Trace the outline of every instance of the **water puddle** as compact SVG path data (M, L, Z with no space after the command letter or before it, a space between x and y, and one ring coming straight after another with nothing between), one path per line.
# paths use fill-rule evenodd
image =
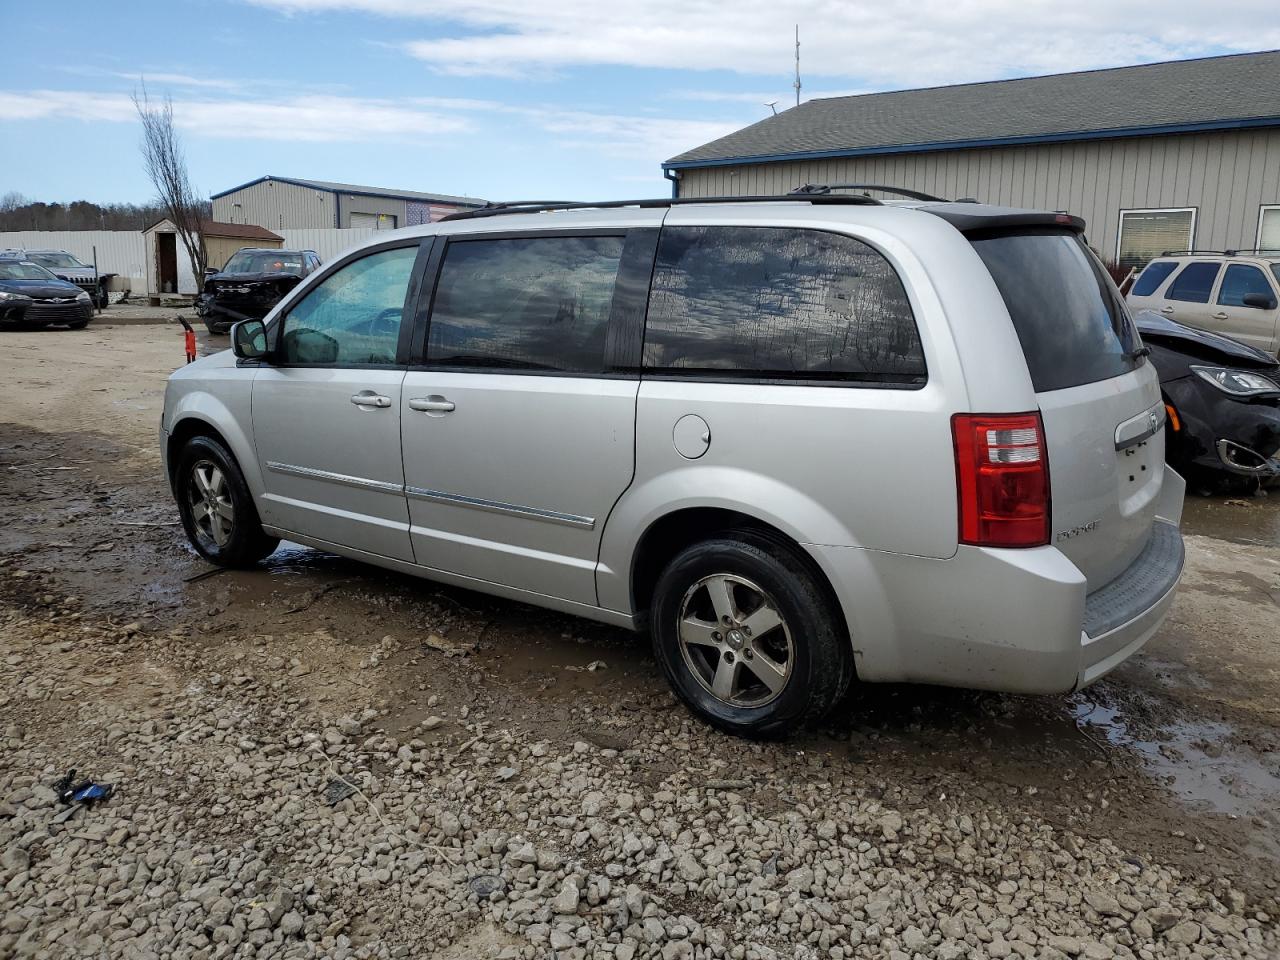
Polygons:
M1076 724L1085 735L1102 738L1107 744L1135 752L1148 774L1166 787L1193 810L1245 817L1273 812L1280 803L1280 758L1273 754L1260 756L1239 744L1236 729L1226 722L1202 720L1160 722L1157 735L1142 736L1119 709L1078 694L1069 705Z

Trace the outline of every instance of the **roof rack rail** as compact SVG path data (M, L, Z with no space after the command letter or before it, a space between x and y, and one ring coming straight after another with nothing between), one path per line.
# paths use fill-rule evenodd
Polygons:
M797 196L830 195L833 190L875 190L922 201L947 202L945 199L915 190L886 185L857 183L858 184L807 184L791 191L789 195Z
M473 219L512 214L523 214L573 210L610 209L633 207L642 209L701 204L771 202L806 202L818 204L881 205L872 197L817 194L788 194L782 195L727 196L646 199L592 202L588 201L514 201L489 203L477 209L457 212L441 218L440 222Z
M1234 248L1218 250L1204 249L1170 250L1164 251L1159 255L1164 257L1179 256L1198 256L1202 255L1235 256L1243 254L1259 254L1268 255L1273 254L1280 255L1280 248L1274 247L1265 247L1263 248Z

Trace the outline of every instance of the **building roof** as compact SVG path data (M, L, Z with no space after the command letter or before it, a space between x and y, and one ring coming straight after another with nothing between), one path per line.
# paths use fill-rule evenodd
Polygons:
M210 220L204 220L201 227L203 235L207 237L215 237L252 240L270 240L283 242L283 237L263 227L254 225L230 223Z
M667 169L751 162L913 152L1011 144L1063 141L1280 125L1280 50L1025 78L813 100L674 157L663 165Z
M313 180L267 175L212 195L211 199L217 199L259 183L273 181L306 187L320 191L360 196L368 196L446 204L468 207L481 207L487 202L481 199L424 192L381 188L337 182Z

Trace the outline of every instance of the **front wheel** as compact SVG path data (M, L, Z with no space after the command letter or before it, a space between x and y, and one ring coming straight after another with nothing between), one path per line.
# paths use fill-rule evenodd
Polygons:
M209 437L192 438L184 447L178 461L175 488L183 526L191 544L205 559L219 566L238 567L250 566L272 553L280 542L263 531L251 494L236 461L221 443Z
M761 737L782 735L824 715L843 696L852 676L851 648L840 612L808 559L789 547L748 530L690 546L673 559L661 576L655 590L651 625L655 654L676 693L689 707L719 728L734 734Z

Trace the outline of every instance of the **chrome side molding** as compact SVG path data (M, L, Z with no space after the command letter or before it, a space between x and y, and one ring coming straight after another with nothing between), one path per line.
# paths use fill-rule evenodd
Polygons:
M492 512L514 515L589 530L594 528L596 522L594 518L541 509L533 507L464 496L431 489L409 486L404 489L407 496L414 499L438 502Z

